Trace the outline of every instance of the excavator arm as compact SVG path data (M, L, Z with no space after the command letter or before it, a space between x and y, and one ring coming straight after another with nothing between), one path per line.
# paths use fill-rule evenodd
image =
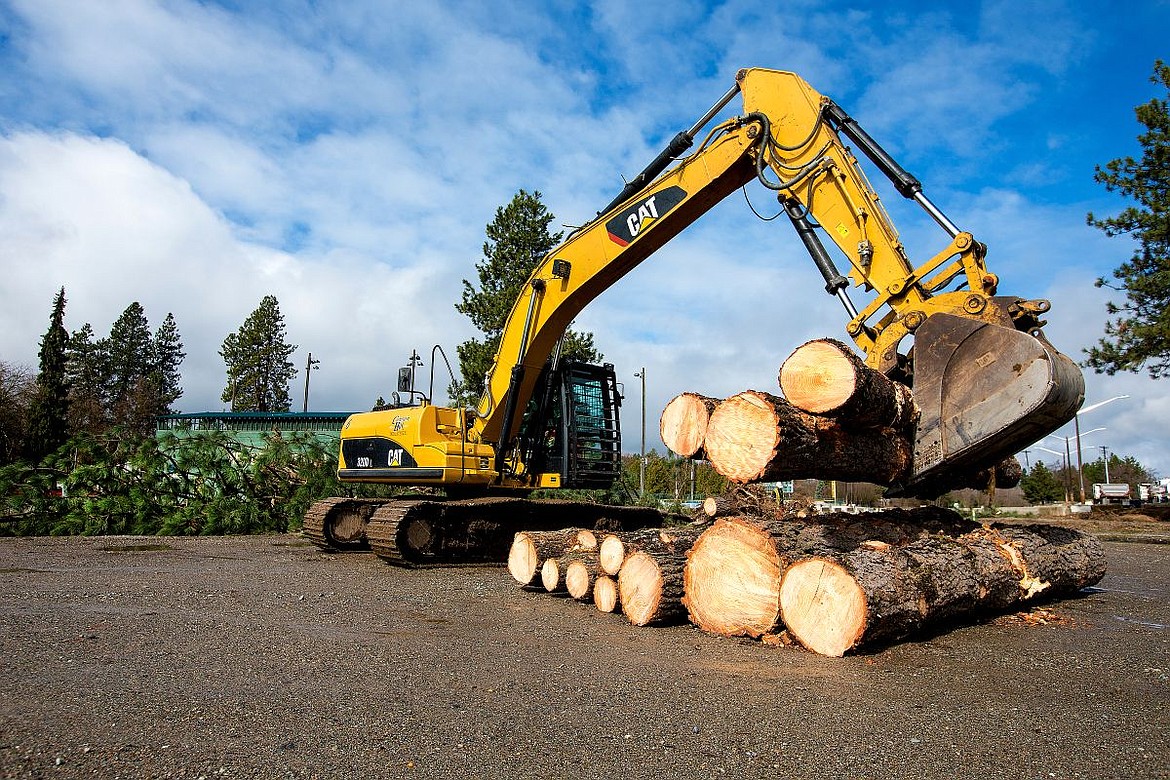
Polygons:
M514 441L539 376L569 324L587 304L737 188L756 179L774 193L825 280L827 292L841 300L849 319L845 328L872 367L911 385L921 411L912 477L896 490L921 495L942 492L952 478L996 463L1071 419L1083 400L1083 378L1073 362L1050 346L1040 330L1049 303L997 295L998 278L985 267L985 247L952 223L923 194L921 184L893 160L851 117L793 73L749 68L738 73L736 85L689 130L680 134L594 221L575 232L536 267L511 311L467 440L492 444L498 479L524 472ZM893 225L845 141L851 141L904 196L917 202L945 232L949 241L932 256L917 264L908 257ZM743 97L744 115L717 124L685 158L697 135L738 92ZM820 236L827 235L849 267L841 274ZM858 309L849 294L858 288L868 301Z

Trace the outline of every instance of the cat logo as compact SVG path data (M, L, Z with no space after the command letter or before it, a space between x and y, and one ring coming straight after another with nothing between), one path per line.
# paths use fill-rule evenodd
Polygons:
M401 467L404 453L404 449L390 449L388 453L388 461L387 463L388 467Z
M618 213L606 223L607 234L612 241L623 247L627 246L632 242L655 221L665 216L687 197L687 193L679 186L671 186L652 194Z

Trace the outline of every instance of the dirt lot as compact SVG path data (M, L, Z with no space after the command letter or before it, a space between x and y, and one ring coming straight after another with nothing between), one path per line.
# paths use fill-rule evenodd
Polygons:
M1170 545L1107 542L1110 572L1099 588L1026 619L1006 617L858 656L829 660L801 650L706 636L694 628L642 629L578 604L520 591L501 568L399 571L366 554L324 555L294 536L196 539L0 539L0 777L303 777L638 778L744 776L843 778L1170 778Z

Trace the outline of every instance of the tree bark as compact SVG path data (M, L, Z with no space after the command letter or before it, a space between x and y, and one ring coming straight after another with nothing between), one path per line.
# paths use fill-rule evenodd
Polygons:
M896 640L949 621L1016 608L1038 600L1069 595L1100 580L1106 571L1102 544L1093 536L1054 526L1036 525L980 528L955 537L925 537L901 548L860 546L851 551L818 555L792 563L784 574L780 589L781 616L791 635L808 648L823 655L838 656L863 644Z
M599 575L596 579L593 586L593 597L594 603L598 610L604 613L620 612L620 601L617 581L613 577L605 575Z
M771 481L805 478L870 482L888 485L903 479L912 465L912 444L908 437L887 427L848 431L829 418L816 416L796 408L782 398L758 391L745 391L722 402L711 416L705 441L705 450L711 465L721 474L735 482Z
M894 510L864 515L832 514L798 520L745 517L722 518L700 536L688 553L684 574L685 604L692 622L707 632L725 636L760 636L780 630L780 590L782 573L795 559L815 555L829 556L863 547L870 549L884 549L902 546L933 534L957 535L978 527L950 511L930 507L913 510Z
M623 565L618 577L618 586L623 612L631 623L638 626L663 625L685 621L686 610L682 603L684 583L683 572L687 557L682 553L660 551L656 553L640 550L629 555Z
M848 345L833 339L817 339L798 347L782 364L778 377L779 385L786 399L797 408L810 413L834 417L844 428L890 428L904 432L916 421L918 414L910 388L890 379L880 372L867 366Z
M709 419L719 400L691 392L687 392L677 396L667 403L660 418L660 433L663 441L669 450L683 457L705 459L703 444Z

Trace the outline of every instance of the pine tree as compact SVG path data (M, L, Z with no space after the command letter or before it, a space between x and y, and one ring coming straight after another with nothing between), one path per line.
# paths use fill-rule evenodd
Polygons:
M533 270L562 240L563 232L551 233L549 227L554 218L541 201L541 193L520 190L508 205L497 209L494 220L487 225L482 260L476 263L479 287L464 279L461 300L454 308L469 317L484 338L470 338L458 346L457 351L462 379L448 390L454 404L473 405L485 391L485 375L490 369L508 316ZM566 334L562 355L567 358L595 362L601 359L601 354L595 349L592 333L579 333L569 330Z
M1065 496L1065 486L1057 476L1043 463L1038 461L1026 475L1020 480L1020 487L1026 500L1033 504L1048 503L1063 500Z
M148 436L154 427L154 416L158 413L157 392L153 375L156 359L152 334L143 307L137 302L132 302L112 325L107 343L108 369L108 383L106 391L106 407L114 424L137 436Z
M110 383L107 350L109 340L95 340L92 327L88 322L69 337L67 357L67 374L69 385L69 429L71 434L82 433L97 433L108 428L109 418L106 411L105 396Z
M231 404L232 411L255 411L262 412L289 411L290 405L289 384L296 374L296 369L288 359L298 346L285 343L286 327L276 297L269 295L264 298L239 329L225 338L220 351L227 368L227 384L220 399Z
M180 365L186 356L176 322L172 313L168 313L166 317L154 334L152 348L154 357L153 376L153 383L157 393L157 414L169 414L174 413L172 406L176 400L182 396Z
M1152 379L1170 375L1170 101L1155 98L1135 109L1138 121L1148 130L1137 138L1144 151L1140 160L1129 157L1114 159L1103 168L1097 166L1094 179L1109 191L1116 191L1140 204L1126 208L1118 216L1099 220L1090 213L1086 221L1111 236L1129 235L1136 239L1137 249L1130 261L1121 264L1111 275L1120 283L1115 285L1100 277L1095 284L1125 292L1126 300L1121 306L1108 302L1107 312L1118 317L1106 323L1105 334L1096 347L1088 349L1085 364L1098 372L1112 375L1119 371L1137 372L1145 365ZM1158 59L1151 81L1170 90L1170 67Z
M57 450L68 438L68 382L66 373L68 334L64 326L64 315L66 303L65 292L63 286L55 296L49 328L40 341L39 360L39 371L36 381L36 391L29 410L28 444L25 451L32 460L37 461Z

